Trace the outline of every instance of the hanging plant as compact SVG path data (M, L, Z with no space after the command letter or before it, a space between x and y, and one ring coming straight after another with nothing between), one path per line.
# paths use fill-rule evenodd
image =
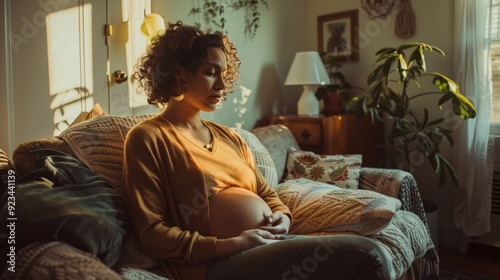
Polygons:
M242 9L245 9L245 22L244 33L251 39L253 39L260 25L260 15L259 8L262 4L267 10L268 6L266 0L234 0L218 1L202 0L203 5L200 4L200 0L198 0L196 6L189 11L189 16L195 16L195 27L202 28L201 19L202 18L204 23L209 27L215 27L215 29L227 34L225 29L226 19L225 17L226 7L230 7L235 11Z

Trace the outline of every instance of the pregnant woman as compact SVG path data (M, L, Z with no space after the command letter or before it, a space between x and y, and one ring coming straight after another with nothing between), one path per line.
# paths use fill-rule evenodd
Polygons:
M163 268L170 279L202 280L249 279L387 279L388 272L383 254L373 241L359 236L292 237L287 235L292 219L289 209L280 201L277 194L267 183L255 165L252 154L243 139L229 128L200 118L200 111L213 112L237 84L239 79L237 51L225 36L218 32L208 33L178 22L169 26L165 32L154 39L148 53L142 58L134 76L148 95L149 104L165 108L160 114L135 126L128 134L125 142L124 171L123 177L127 204L134 235L142 251L161 262Z

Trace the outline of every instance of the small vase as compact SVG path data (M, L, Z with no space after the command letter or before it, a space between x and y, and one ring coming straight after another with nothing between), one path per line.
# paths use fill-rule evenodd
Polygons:
M335 91L327 91L323 98L324 105L323 114L326 115L333 115L344 114L345 112L345 104L338 90L333 90Z

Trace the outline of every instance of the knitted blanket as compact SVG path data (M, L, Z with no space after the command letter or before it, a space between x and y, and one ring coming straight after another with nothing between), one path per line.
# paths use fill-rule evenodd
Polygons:
M428 236L430 236L430 232L429 230L425 212L418 188L414 177L410 173L396 169L392 170L384 169L379 173L380 169L372 168L363 168L360 177L360 188L372 190L393 197L397 197L402 203L401 210L412 212L418 216L425 226ZM435 248L430 248L425 254L422 259L423 275L426 276L439 276L439 258Z
M69 127L61 133L60 137L68 144L78 159L88 168L101 175L118 190L120 190L122 173L124 140L130 128L142 121L154 116L152 113L148 115L122 116L102 115L96 117Z
M426 252L434 247L431 238L419 217L412 212L400 210L401 202L397 199L373 191L360 189L345 189L324 183L303 179L288 180L278 185L277 190L280 198L289 208L294 218L294 222L290 230L291 234L320 235L343 234L356 234L366 236L376 241L381 247L389 263L389 270L391 279L400 279L411 266L415 259L422 257Z
M401 202L397 199L370 190L352 189L347 189L326 183L301 178L286 181L278 185L277 190L280 199L291 211L294 221L290 229L290 233L295 234L307 234L318 232L354 233L360 235L367 236L378 232L382 229L388 226L396 212L401 208Z

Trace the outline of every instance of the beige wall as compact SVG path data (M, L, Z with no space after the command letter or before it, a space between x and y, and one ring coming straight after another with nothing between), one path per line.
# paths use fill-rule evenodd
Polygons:
M9 121L8 110L7 97L6 90L7 92L6 75L6 62L4 58L5 50L5 44L0 44L0 101L0 149L10 154L10 152L12 149L9 145L9 132L8 134L9 126ZM0 23L0 38L2 38L1 42L3 42L5 37L5 21L1 20ZM0 5L0 14L4 16L4 5Z

